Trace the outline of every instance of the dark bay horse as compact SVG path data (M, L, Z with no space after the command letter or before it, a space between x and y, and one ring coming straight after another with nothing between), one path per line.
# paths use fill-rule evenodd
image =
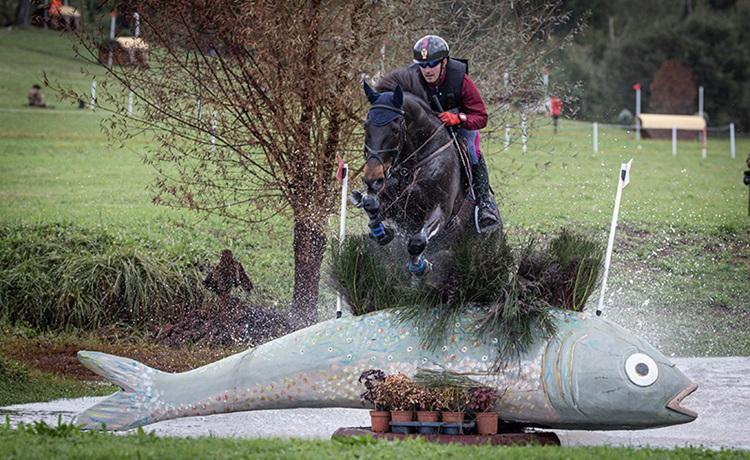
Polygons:
M364 208L368 216L371 236L381 244L388 244L397 232L406 236L409 255L407 267L412 274L420 276L430 272L432 265L424 255L432 239L442 240L444 244L435 244L433 249L447 248L455 237L472 231L474 201L468 199L470 192L469 178L464 174L458 150L452 136L423 99L404 91L397 85L393 92L377 92L364 82L364 90L371 104L364 127L366 163L364 169L365 193L357 192L352 193L352 201Z

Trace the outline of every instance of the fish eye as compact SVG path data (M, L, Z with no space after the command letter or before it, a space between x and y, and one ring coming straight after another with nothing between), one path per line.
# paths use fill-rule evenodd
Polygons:
M654 383L658 377L658 368L656 362L650 357L642 353L635 353L627 358L625 365L625 370L628 377L634 384L645 387Z

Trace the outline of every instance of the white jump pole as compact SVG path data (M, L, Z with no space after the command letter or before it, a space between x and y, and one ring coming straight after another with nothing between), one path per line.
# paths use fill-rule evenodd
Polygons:
M348 191L348 164L344 163L342 171L342 187L340 211L339 234L339 252L342 249L345 237L346 223L346 211ZM340 318L342 315L342 301L341 294L337 292L336 314L336 318Z
M211 151L215 151L216 149L216 136L218 122L217 121L217 115L216 111L213 111L211 115L211 134L210 139L211 147Z
M600 296L596 312L596 316L601 316L607 284L608 275L617 224L621 198L623 189L629 182L630 173L629 172L633 160L632 159L627 163L623 163L619 172L618 182L613 213L610 230L607 248L605 257L604 270L600 292Z
M598 141L598 124L597 122L593 122L593 149L594 153L598 153L599 152Z
M91 85L91 91L90 106L91 110L94 110L96 106L96 95L97 83L95 79L93 79Z
M672 155L675 156L677 155L677 128L673 126L672 129Z
M732 159L735 159L736 155L735 133L735 125L734 123L730 123L729 127L730 133L730 154Z

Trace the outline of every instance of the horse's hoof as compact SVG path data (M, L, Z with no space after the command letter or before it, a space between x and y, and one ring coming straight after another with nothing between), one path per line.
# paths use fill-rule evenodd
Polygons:
M415 276L423 276L427 274L432 271L432 263L423 257L420 257L418 263L414 265L410 259L407 263L407 268L410 273Z

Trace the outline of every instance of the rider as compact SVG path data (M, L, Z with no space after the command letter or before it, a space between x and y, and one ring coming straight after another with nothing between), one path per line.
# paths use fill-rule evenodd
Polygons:
M479 232L495 229L500 224L499 213L489 185L489 177L486 164L481 154L479 130L487 126L488 116L486 107L476 86L469 76L467 63L449 57L449 46L445 40L435 35L426 35L417 41L413 48L413 64L408 70L420 73L420 80L431 100L427 101L435 111L440 111L439 118L444 124L452 129L457 128L457 132L461 137L465 138L472 164L473 188L477 199ZM433 101L434 94L440 102L440 107L436 107Z

